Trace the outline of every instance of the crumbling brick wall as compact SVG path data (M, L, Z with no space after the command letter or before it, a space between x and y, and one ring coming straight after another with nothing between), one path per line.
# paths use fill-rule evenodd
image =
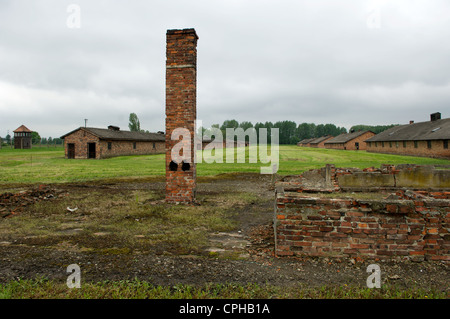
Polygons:
M326 167L306 172L299 176L287 176L277 183L274 220L276 249L277 256L310 256L388 258L419 260L440 260L446 262L450 262L450 186L450 170L412 165L382 165L379 169L371 167L363 170L352 168L336 168L333 164ZM375 199L361 199L361 192L382 195Z
M381 200L333 199L328 198L308 197L298 193L282 193L277 193L275 218L276 238L276 255L281 256L296 256L359 257L422 260L438 260L450 262L450 192L436 192L435 197L428 197L392 200Z
M340 189L349 190L374 189L399 188L430 189L428 188L443 189L450 188L450 166L446 166L441 169L432 165L424 165L403 164L395 166L393 165L383 165L378 169L373 167L362 170L346 168L334 168L334 174L332 177L336 182Z
M322 191L337 191L341 190L350 191L379 190L403 188L424 189L450 189L450 165L425 165L401 164L396 166L387 164L382 165L378 168L372 167L363 169L353 168L336 168L333 164L329 164L324 167L307 171L300 175L294 175L286 176L276 184L288 190L293 189L299 192Z

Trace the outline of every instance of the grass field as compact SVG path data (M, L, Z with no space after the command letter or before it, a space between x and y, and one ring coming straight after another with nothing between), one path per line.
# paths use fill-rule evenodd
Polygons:
M100 160L66 160L62 148L37 148L29 150L0 149L0 188L4 190L21 183L27 188L32 184L59 183L50 187L59 191L54 199L37 202L2 220L0 224L0 248L10 270L24 269L26 276L0 283L0 299L65 299L114 299L118 298L185 299L268 299L273 298L312 299L443 299L448 298L447 292L408 284L404 287L390 280L379 289L365 288L365 281L357 285L338 284L342 280L333 265L314 264L313 273L321 269L333 270L330 283L323 286L308 285L316 277L301 273L297 267L308 269L305 265L280 268L264 265L263 279L272 278L268 271L292 270L301 285L250 283L231 283L224 281L209 284L171 284L157 285L152 281L162 275L168 284L172 278L185 278L184 271L195 265L209 265L203 269L216 271L221 276L220 268L226 276L229 269L250 271L258 263L241 256L243 249L226 251L223 255L211 254L206 248L223 246L211 240L212 234L250 230L254 224L272 220L273 199L257 181L260 176L240 176L242 180L214 175L226 173L260 172L261 163L198 163L197 174L207 181L197 195L199 206L182 205L172 206L164 203L164 186L158 186L153 180L163 181L165 155L126 156ZM449 164L448 160L378 154L362 152L304 148L294 146L280 146L280 167L278 175L296 174L331 163L341 167L365 167L404 163L427 164ZM69 289L55 270L62 271L76 256L83 266L83 277L92 274L104 276L94 281L84 281L81 289ZM111 187L90 187L82 182L108 180L125 181ZM132 280L115 280L118 273L123 275L140 270L143 277ZM341 267L342 272L351 273L351 279L359 270L355 266ZM192 281L202 280L204 272L191 272L197 276ZM178 267L168 269L174 257ZM215 261L231 261L225 267ZM160 266L154 261L154 255L163 262ZM68 213L68 206L77 208L75 212ZM256 281L260 267L251 277ZM152 269L162 269L150 272L147 259ZM427 283L431 275L427 272ZM33 274L43 275L41 279ZM66 182L79 184L62 184Z
M149 176L158 176L164 175L164 154L132 156L124 156L100 160L68 160L64 158L64 152L63 147L57 148L36 148L29 150L17 150L6 148L0 149L0 183L4 184L21 183L45 183L78 182L118 178L141 178ZM334 164L339 167L355 167L362 168L374 166L378 167L382 164L449 164L449 160L370 153L363 151L349 151L322 149L306 148L290 145L280 145L280 163L278 174L282 175L297 174L310 169L322 167L326 164ZM245 163L217 163L197 163L197 176L205 176L239 172L260 173L260 168L270 165L259 163L248 163L248 149ZM201 152L196 155L200 158Z
M248 284L244 285L227 283L223 284L210 284L199 287L188 285L178 285L171 287L156 286L146 281L132 280L113 282L103 282L83 284L81 289L68 290L66 284L42 279L35 280L21 280L8 283L0 286L0 299L127 299L270 299L275 297L279 299L446 299L445 293L431 290L415 289L400 289L394 286L385 285L378 289L344 286L325 286L314 289L300 286L282 287L267 285Z

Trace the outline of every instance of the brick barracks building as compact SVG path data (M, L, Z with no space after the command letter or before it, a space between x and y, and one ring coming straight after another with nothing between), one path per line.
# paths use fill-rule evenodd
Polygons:
M313 140L309 142L309 146L315 148L325 148L325 143L330 140L334 138L334 136L328 135L329 136L324 136L319 138L313 139Z
M298 142L297 145L298 146L308 147L310 146L310 142L316 139L317 138L307 138L309 139L304 139Z
M128 155L141 155L165 153L165 135L162 133L149 133L125 131L121 131L119 127L115 126L108 126L108 129L84 127L81 127L62 136L61 139L64 139L65 149L65 158L70 159L98 159Z
M441 119L441 114L438 112L430 115L430 121L414 123L412 120L409 124L396 126L380 133L366 140L367 146L367 151L392 154L432 157L450 159L450 151L449 147L450 133L450 118Z
M353 150L366 150L366 140L371 137L375 135L375 133L368 131L355 131L353 132L341 134L337 136L332 139L328 140L324 143L325 148L330 149Z

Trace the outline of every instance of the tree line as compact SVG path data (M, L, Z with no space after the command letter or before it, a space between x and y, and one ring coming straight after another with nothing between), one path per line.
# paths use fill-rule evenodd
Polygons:
M346 133L348 131L343 127L338 127L333 124L321 124L317 125L313 123L302 123L297 125L297 122L291 121L264 122L258 122L254 124L249 121L237 122L239 121L233 119L231 120L226 120L221 124L215 124L211 125L211 129L205 128L200 128L198 133L202 133L205 136L210 136L212 129L219 129L225 139L226 135L226 129L230 128L234 129L241 128L245 131L250 128L254 128L259 141L262 138L259 136L261 128L265 128L267 133L267 142L271 143L271 131L274 127L278 129L279 137L279 144L295 144L302 140L307 138L320 137L326 135L331 135L336 136L342 133Z
M359 125L351 126L353 127L349 130L356 130L354 131L363 130L361 131L369 130L375 133L376 134L378 134L388 129L397 125L399 124L392 124L390 125L381 125L373 126L363 125Z
M267 129L267 142L271 143L271 128L278 128L279 132L279 144L296 144L300 141L305 139L316 138L329 135L333 136L337 136L343 133L347 133L347 129L343 127L339 127L333 124L328 124L302 123L298 124L294 121L290 121L264 122L257 122L254 124L249 121L238 122L235 118L230 120L226 120L221 124L214 124L209 128L200 127L198 133L204 136L211 136L211 129L219 129L224 139L226 136L226 129L230 128L234 129L241 128L245 131L249 128L255 128L258 139L260 141L260 133L259 129L263 128ZM59 138L46 137L41 138L38 132L32 132L32 144L53 145L63 145L63 140ZM379 125L375 126L363 125L355 125L351 127L350 131L369 130L377 134L398 124L393 124L389 125ZM141 129L138 116L134 113L130 113L128 126L131 131L146 132L150 131ZM9 145L13 143L14 138L9 133L2 139L4 143Z
M260 140L260 129L263 128L267 129L267 142L271 143L271 128L278 128L280 144L295 144L304 139L316 138L329 135L333 136L337 136L343 133L347 133L347 129L344 127L340 127L333 124L324 124L306 123L306 122L298 124L294 121L284 120L286 121L268 122L257 122L254 124L249 121L238 122L235 118L230 120L226 120L221 124L214 124L209 128L199 127L197 133L203 136L210 137L214 136L213 131L217 129L221 131L223 139L226 137L226 129L230 128L234 129L241 128L245 131L250 128L255 128L258 140ZM376 126L360 125L355 125L349 130L370 130L377 134L395 125L380 125ZM129 127L130 131L149 132L141 129L138 117L135 113L131 113L129 117Z
M271 141L271 128L278 128L280 144L296 144L300 141L305 139L316 138L329 135L333 136L337 136L344 133L348 133L346 127L340 127L330 123L327 124L303 123L298 124L294 121L284 120L286 121L268 122L258 122L254 124L249 121L238 122L237 120L234 119L230 120L226 120L221 124L215 124L211 125L211 129L200 127L198 133L202 133L204 137L205 135L210 137L212 128L220 130L225 139L227 128L241 128L245 131L249 128L255 128L258 139L260 141L259 130L261 128L267 128L267 140L269 144ZM366 130L370 130L377 134L395 125L396 124L390 125L379 125L375 126L363 125L356 125L351 127L350 131Z

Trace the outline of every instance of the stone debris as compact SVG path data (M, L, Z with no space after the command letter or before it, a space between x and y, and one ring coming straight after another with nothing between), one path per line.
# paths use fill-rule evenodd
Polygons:
M4 218L13 216L23 211L23 208L40 201L54 199L61 195L61 191L57 191L50 188L44 185L41 185L37 188L32 190L22 191L16 193L6 192L0 195L0 217Z

